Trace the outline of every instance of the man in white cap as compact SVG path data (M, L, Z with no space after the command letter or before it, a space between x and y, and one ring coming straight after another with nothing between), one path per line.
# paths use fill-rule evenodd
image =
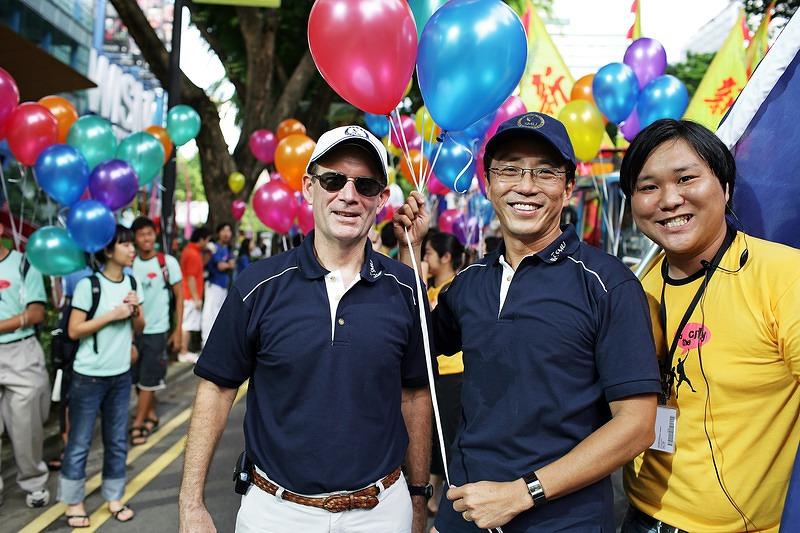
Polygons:
M228 295L194 371L200 379L189 431L180 500L181 532L214 531L214 525L202 498L210 461L239 386L250 379L244 425L246 447L237 491L244 494L235 526L239 532L421 532L425 529L430 448L431 406L418 305L413 270L372 250L367 238L376 216L388 200L386 150L379 140L359 126L344 126L325 133L319 140L303 179L303 196L313 207L315 228L298 248L254 264L238 277Z

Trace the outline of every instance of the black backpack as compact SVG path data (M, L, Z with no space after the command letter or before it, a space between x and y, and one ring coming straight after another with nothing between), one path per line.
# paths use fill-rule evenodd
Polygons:
M71 369L80 344L80 339L72 339L68 334L69 321L72 309L71 298L67 298L59 316L58 327L52 331L51 355L54 368L65 370ZM100 281L96 274L91 274L89 278L91 285L92 300L90 309L87 313L86 320L91 320L94 316L99 305L100 297ZM136 292L137 284L134 276L128 275L132 290ZM97 337L96 333L92 335L94 352L98 354Z

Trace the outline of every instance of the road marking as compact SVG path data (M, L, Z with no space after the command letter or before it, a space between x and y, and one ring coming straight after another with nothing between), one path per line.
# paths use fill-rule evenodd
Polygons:
M135 447L128 453L126 465L130 465L171 433L187 421L191 415L192 407L190 406L171 419L150 436L145 444ZM39 533L61 517L67 511L67 506L61 502L57 502L31 522L21 529L19 533ZM98 473L86 481L85 498L101 487L102 474ZM234 405L247 392L247 382L239 390Z

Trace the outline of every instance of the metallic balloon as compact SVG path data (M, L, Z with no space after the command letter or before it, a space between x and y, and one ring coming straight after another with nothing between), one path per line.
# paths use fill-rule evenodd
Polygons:
M30 237L26 246L26 255L31 265L44 275L61 276L77 271L86 266L84 253L70 237L66 229L53 226L46 226L38 229Z

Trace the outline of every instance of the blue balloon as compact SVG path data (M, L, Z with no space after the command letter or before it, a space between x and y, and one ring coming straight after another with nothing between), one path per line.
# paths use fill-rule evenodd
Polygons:
M490 223L494 216L494 211L490 200L480 193L476 193L468 200L468 212L470 217L476 217L482 227L486 226Z
M492 125L497 114L497 110L494 110L477 121L462 131L454 132L450 132L451 136L460 143L468 146L471 150L476 151L477 146L483 139L490 126Z
M433 173L442 184L458 193L464 193L468 191L476 171L476 161L470 150L455 140L448 136L442 144L431 145L429 159L432 165L435 159ZM438 159L436 154L438 149Z
M447 0L409 0L409 6L410 6L415 20L418 36L420 38L425 25L433 13L446 3Z
M380 138L384 137L390 133L390 126L386 116L373 114L369 113L365 113L364 117L364 121L367 128L369 130L375 135Z
M593 97L598 108L611 122L618 123L626 119L631 113L636 105L639 92L638 80L632 68L623 63L610 63L603 67L595 74L592 85Z
M462 131L499 107L519 83L525 68L527 57L527 40L523 26L519 18L508 5L499 0L451 0L433 14L424 28L418 49L417 72L419 86L426 106L434 121L445 131Z
M54 144L43 150L37 159L34 167L38 184L49 196L62 205L69 206L78 201L88 185L89 179L89 168L85 159L77 149L69 145L63 144Z
M637 111L641 128L645 128L657 120L665 118L680 119L683 115L689 103L688 91L683 83L673 75L663 75L651 81L642 91L638 98Z
M116 229L116 221L111 211L103 204L95 200L83 200L71 207L67 219L67 229L71 238L82 250L92 253L103 249L113 239Z

